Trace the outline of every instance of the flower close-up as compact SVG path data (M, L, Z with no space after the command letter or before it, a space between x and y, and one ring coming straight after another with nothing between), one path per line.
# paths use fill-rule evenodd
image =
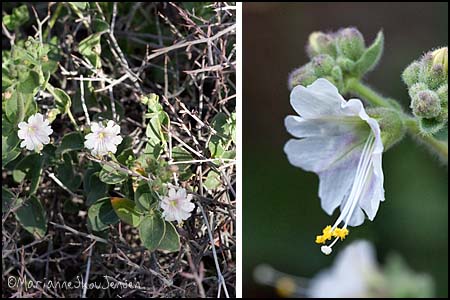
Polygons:
M320 177L319 193L322 209L331 216L336 208L340 206L340 215L333 225L326 226L323 230L323 234L316 237L316 243L322 244L321 250L326 255L330 254L334 245L339 239L343 240L349 233L348 226L358 226L363 223L366 215L372 221L377 213L380 201L384 200L382 160L383 146L380 127L377 121L367 114L362 103L359 99L344 100L335 86L325 79L318 79L308 87L298 86L293 89L290 97L292 106L299 116L288 116L285 120L286 129L296 138L288 141L285 146L284 150L291 164L307 171L315 172ZM328 240L334 241L327 245Z
M120 126L114 123L116 122L110 120L107 123L106 127L100 123L91 122L91 133L87 134L85 138L85 147L91 150L92 154L95 155L101 156L105 155L109 152L114 153L117 151L117 146L122 142L122 138L120 135Z
M24 146L28 150L40 151L43 149L43 145L47 144L51 141L49 137L53 132L53 131L49 124L48 120L44 120L43 114L37 113L28 118L28 122L23 122L23 121L18 124L19 129L18 132L18 137L23 140L20 145L23 149Z
M167 221L176 221L180 224L183 220L187 220L191 215L192 210L195 208L195 205L191 202L192 196L191 194L187 195L185 188L174 189L176 188L170 188L168 192L168 196L162 198L161 203L161 207L163 210L162 217Z

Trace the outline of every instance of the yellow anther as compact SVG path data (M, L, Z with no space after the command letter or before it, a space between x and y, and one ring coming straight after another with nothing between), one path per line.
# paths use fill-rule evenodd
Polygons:
M317 237L316 235L316 240L314 241L318 244L321 244L325 242L327 240L325 240L323 235L318 235Z
M322 231L323 235L320 235L316 236L316 243L321 244L326 242L326 241L331 239L333 235L333 233L331 225L327 225Z
M335 230L334 228L333 235L335 237L339 237L342 241L347 236L349 232L347 228L336 228Z
M331 238L333 233L331 225L329 225L325 227L322 232L323 232L323 235L326 240L332 239Z

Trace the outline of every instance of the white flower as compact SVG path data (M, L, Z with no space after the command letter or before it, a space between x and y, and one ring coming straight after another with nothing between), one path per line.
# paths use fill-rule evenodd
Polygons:
M115 124L114 121L107 121L107 126L105 127L100 123L91 122L91 132L85 136L85 147L91 150L92 154L101 156L105 155L109 152L115 153L117 150L117 146L122 142L122 138L120 135L120 126Z
M322 271L311 280L308 290L309 297L316 298L363 298L371 296L371 283L382 276L381 272L378 267L374 248L368 241L356 241L339 253L332 267Z
M180 223L184 220L188 219L191 215L191 211L195 208L195 204L191 203L192 196L191 194L187 195L185 188L180 188L177 190L174 188L170 188L167 196L163 197L160 205L163 210L162 216L164 217L166 221L176 221Z
M288 132L300 139L290 139L283 148L291 164L309 171L317 173L320 179L319 194L322 207L330 216L338 206L341 212L333 226L326 226L322 235L316 237L316 242L322 244L335 237L330 246L322 246L321 251L330 255L332 246L336 243L339 238L344 239L348 233L347 226L360 226L364 221L365 217L364 212L370 220L374 219L378 209L380 201L384 201L382 161L383 146L378 122L367 114L361 101L357 99L345 101L335 86L325 79L319 79L308 87L298 86L291 91L291 105L300 116L289 116L284 120ZM337 227L342 223L342 228Z
M44 145L50 142L49 134L50 136L53 132L53 131L49 124L48 120L43 120L43 114L37 113L28 118L28 122L20 122L18 125L19 129L18 133L18 137L23 140L20 145L20 147L25 147L29 150L41 151Z

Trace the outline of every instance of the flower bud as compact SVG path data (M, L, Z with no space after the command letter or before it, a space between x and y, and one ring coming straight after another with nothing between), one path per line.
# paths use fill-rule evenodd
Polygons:
M307 86L313 83L318 77L314 74L314 70L311 65L311 63L306 64L306 65L295 70L289 75L288 82L288 86L289 90L291 90L296 86L298 85Z
M351 27L349 28L345 28L340 30L337 34L337 41L338 53L347 58L353 61L357 61L361 57L365 50L365 44L363 36L356 28Z
M441 102L437 93L433 91L429 90L423 90L416 93L412 98L411 107L415 116L422 118L434 118L440 115L441 109Z
M329 55L325 54L319 54L312 59L312 67L314 70L315 75L318 77L323 77L330 74L333 67L334 67L335 63L334 59Z
M443 47L432 52L433 62L433 67L437 67L442 70L444 74L448 76L448 47Z
M307 47L307 51L310 58L320 54L327 54L333 57L336 57L336 48L334 39L331 34L326 34L322 32L314 32L310 34L308 43Z
M415 84L419 81L419 75L422 67L420 63L416 61L412 63L404 70L404 71L402 75L403 80L408 87L409 87Z
M347 72L351 72L355 65L355 62L345 57L339 57L337 60L337 64L344 70Z
M398 142L403 138L406 132L406 128L402 117L399 112L393 109L381 107L367 109L369 116L370 116L378 121L380 127L382 140L384 148L384 151L386 151Z

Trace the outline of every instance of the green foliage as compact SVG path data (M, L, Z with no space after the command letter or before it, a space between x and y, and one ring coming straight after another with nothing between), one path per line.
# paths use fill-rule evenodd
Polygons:
M235 130L236 122L235 117L235 113L228 117L224 113L220 112L212 119L211 126L217 132L211 138L208 145L209 150L212 158L223 158L232 159L235 157L235 153L233 150L229 150L232 142L236 142Z
M107 184L118 184L124 182L127 178L128 176L122 172L116 169L109 165L104 164L102 168L99 175L99 179L103 182Z
M2 21L4 23L8 30L16 30L21 26L26 23L29 19L29 15L28 8L26 5L22 5L13 9L11 16L7 14L3 16Z
M35 193L38 187L41 178L42 172L43 162L43 158L40 154L36 153L32 153L22 158L17 164L13 172L13 177L16 182L20 183L24 180L28 180L30 184L28 193L31 195Z
M150 94L149 96L145 96L141 98L142 103L146 104L149 112L145 114L145 117L149 119L146 130L146 134L148 141L144 151L145 153L150 155L157 159L162 153L166 149L167 137L167 130L170 126L170 122L168 114L164 111L162 106L159 102L159 97L154 94Z
M92 231L98 232L102 231L106 229L111 225L115 224L119 222L119 218L115 212L111 202L110 198L101 198L89 207L88 212L88 225Z
M135 203L143 209L149 211L152 206L156 203L158 199L154 192L155 191L150 190L150 187L148 183L144 181L140 183L136 189L134 196Z
M25 230L32 234L37 238L41 238L44 237L47 230L47 217L44 208L38 198L34 196L30 196L15 212L15 216Z
M15 195L8 189L7 188L2 186L2 213L6 213L11 210L11 211L15 210L22 205L23 201L21 198L19 198Z
M165 234L166 230L166 224L164 220L157 214L153 213L143 218L139 226L139 234L143 245L150 251L155 251L159 246Z
M166 221L165 224L165 231L163 239L161 241L158 246L158 250L170 252L175 252L180 250L180 238L178 233L175 227L172 223Z
M124 222L135 227L139 225L142 220L142 214L139 210L135 202L124 198L112 197L111 202L113 208L118 217Z
M65 135L64 135L59 146L58 147L55 152L55 155L62 155L65 153L73 151L80 150L84 148L84 140L82 135L78 132L71 132Z

